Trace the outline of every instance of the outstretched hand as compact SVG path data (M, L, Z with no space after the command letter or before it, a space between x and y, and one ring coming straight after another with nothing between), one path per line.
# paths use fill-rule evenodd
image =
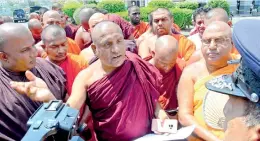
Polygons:
M27 95L28 97L34 101L49 102L47 101L53 100L55 99L54 95L51 93L47 85L42 79L37 77L30 71L26 71L25 73L26 77L29 81L30 82L23 82L11 81L10 83L12 88L14 88L18 93Z

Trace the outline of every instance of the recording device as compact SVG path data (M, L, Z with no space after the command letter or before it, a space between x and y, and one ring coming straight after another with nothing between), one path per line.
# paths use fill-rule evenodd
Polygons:
M159 119L152 119L152 131L154 131L164 133L173 133L171 134L177 133L177 130L178 124L177 120L173 119L165 119L163 124L162 126L162 121Z
M73 136L81 132L86 128L86 124L82 125L79 127L77 126L77 122L79 118L79 110L74 109L70 107L62 101L60 100L54 100L47 103L45 103L41 105L29 119L26 125L30 128L29 129L23 138L22 141L38 141L49 140L66 141L70 140L71 141L84 141L81 137L77 136Z

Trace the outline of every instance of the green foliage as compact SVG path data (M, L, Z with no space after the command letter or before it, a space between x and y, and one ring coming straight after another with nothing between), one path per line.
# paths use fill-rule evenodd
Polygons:
M83 3L81 3L75 0L68 0L64 3L63 8L64 9L62 9L64 13L70 17L73 17L73 14L76 9L83 6Z
M225 9L229 16L230 12L230 8L229 10L230 7L227 1L225 0L211 0L207 3L206 7L217 8L221 8Z
M174 23L176 23L181 29L185 29L188 26L192 25L192 21L191 18L193 11L193 10L188 9L172 8L170 9L169 9L173 15L174 17ZM141 20L147 22L149 22L148 17L150 13L151 12L157 8L145 7L144 8L140 8L141 16ZM115 13L121 16L123 18L129 21L129 19L127 11L123 11L125 12L121 12Z
M171 0L153 0L148 3L148 7L155 8L161 7L164 8L174 8L175 7Z
M198 8L199 6L198 2L186 1L184 2L179 2L176 6L176 7L181 8L189 9L194 10Z
M122 12L126 10L125 7L125 5L123 1L121 0L103 0L97 4L97 6L98 8L107 10L109 13Z

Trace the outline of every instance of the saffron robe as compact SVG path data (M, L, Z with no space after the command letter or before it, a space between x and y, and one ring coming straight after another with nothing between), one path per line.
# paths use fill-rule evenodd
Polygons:
M133 35L135 39L139 38L140 36L148 30L149 26L149 24L145 22L141 21L140 22L140 23L134 27Z

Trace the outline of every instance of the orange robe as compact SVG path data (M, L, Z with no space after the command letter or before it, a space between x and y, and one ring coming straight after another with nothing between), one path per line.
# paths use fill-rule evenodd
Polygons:
M182 58L183 60L188 61L192 54L195 52L196 48L195 44L184 36L185 35L179 34L175 34L171 35L178 41L178 46L179 44L178 51L178 58Z
M68 53L67 56L66 60L64 61L59 65L63 70L66 74L67 86L68 93L70 96L72 89L72 85L74 81L75 78L80 71L84 69L88 66L88 62L85 61L85 59L77 55L72 54Z
M81 50L74 40L71 39L67 37L68 49L68 53L70 53L79 55L81 51Z
M141 21L139 25L135 26L134 29L133 35L135 39L139 38L142 34L146 32L149 27L149 24L145 22L143 22Z
M180 34L181 30L180 27L176 24L174 23L171 25L174 27L175 31L179 32Z

